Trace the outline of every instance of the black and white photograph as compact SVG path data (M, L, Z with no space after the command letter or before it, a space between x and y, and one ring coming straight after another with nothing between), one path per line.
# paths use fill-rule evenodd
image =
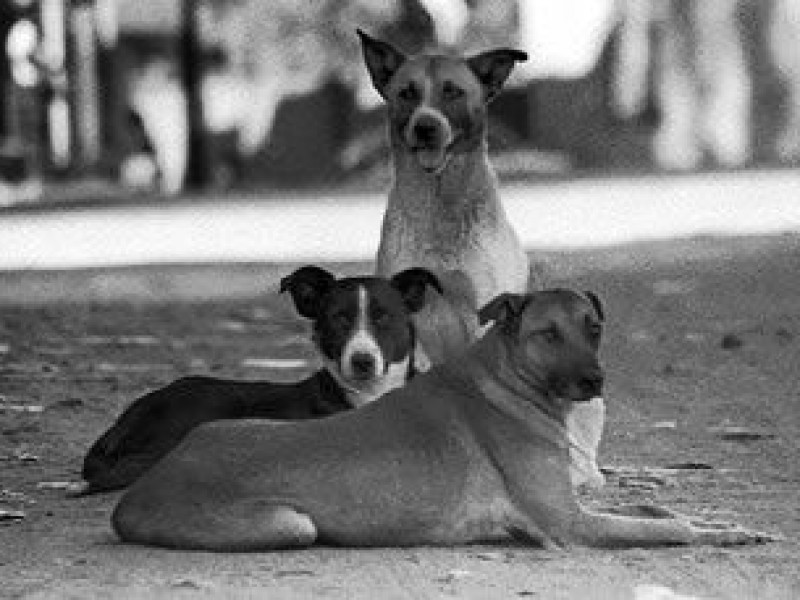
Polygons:
M800 592L800 0L0 0L0 598L33 600L270 599L793 600Z

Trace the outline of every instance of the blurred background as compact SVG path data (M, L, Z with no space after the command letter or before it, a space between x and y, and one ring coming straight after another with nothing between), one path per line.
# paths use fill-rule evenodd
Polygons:
M3 0L0 4L0 206L71 197L82 198L137 193L171 195L187 189L216 191L344 186L371 189L384 188L388 177L380 102L368 82L355 32L357 26L410 52L443 45L468 53L500 45L526 49L532 60L518 68L508 89L492 107L491 146L503 179L602 171L688 170L788 164L800 158L800 11L797 0L437 0L136 0Z
M800 228L800 214L792 198L800 195L800 0L168 0L1 0L0 17L0 270L146 263L300 259L367 260L373 256L389 173L383 107L367 76L355 31L358 27L411 53L440 46L468 54L499 45L527 50L531 59L516 68L504 92L491 106L490 147L510 213L526 245L588 245L670 235L750 229L757 233ZM150 213L106 209L148 207Z

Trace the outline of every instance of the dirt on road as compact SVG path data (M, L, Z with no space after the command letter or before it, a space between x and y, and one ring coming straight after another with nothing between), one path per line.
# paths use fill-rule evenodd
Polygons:
M603 353L607 374L608 421L600 460L609 470L607 487L584 498L590 504L653 502L702 517L730 521L785 536L783 541L742 548L676 548L614 551L577 548L558 553L512 545L441 548L355 550L323 548L308 551L226 555L125 546L114 537L108 522L117 494L69 499L59 485L77 479L83 453L130 401L153 388L190 373L247 378L296 379L313 366L314 354L307 340L307 325L295 316L287 299L276 296L276 281L294 265L262 265L239 275L259 279L263 295L243 300L144 302L80 302L0 306L0 598L455 598L632 599L652 584L701 598L800 598L800 243L797 235L764 238L708 239L641 244L591 252L537 254L545 283L594 290L604 299L608 317ZM231 269L217 266L200 271L205 286L225 285ZM366 272L370 265L328 265L343 272ZM88 276L51 274L67 286ZM0 276L0 286L21 285L20 276ZM143 271L142 279L164 277ZM301 358L305 365L280 361Z

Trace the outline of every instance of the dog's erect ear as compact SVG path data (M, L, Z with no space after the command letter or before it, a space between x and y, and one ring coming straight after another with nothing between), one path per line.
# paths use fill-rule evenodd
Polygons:
M411 314L417 312L423 307L425 301L426 287L429 286L435 289L439 294L443 293L442 287L435 275L426 269L420 268L410 268L398 273L392 277L391 282L394 287L399 291L403 298L405 305Z
M489 102L496 97L517 62L526 61L528 56L525 52L512 49L495 49L477 55L467 59L468 65L485 90L486 95L485 100Z
M314 266L304 266L288 276L281 279L280 286L280 292L289 291L299 314L306 318L314 320L319 317L319 299L335 284L335 276L324 269Z
M381 96L386 100L386 87L393 76L406 59L405 55L386 42L374 39L359 29L357 33L360 38L365 62L374 86Z
M502 293L493 299L478 311L479 324L483 325L490 321L494 321L502 325L506 332L512 332L516 330L519 323L519 319L530 298L529 295L508 293Z
M593 306L597 314L598 318L601 322L605 320L604 312L602 303L599 298L594 292L585 289L584 294Z

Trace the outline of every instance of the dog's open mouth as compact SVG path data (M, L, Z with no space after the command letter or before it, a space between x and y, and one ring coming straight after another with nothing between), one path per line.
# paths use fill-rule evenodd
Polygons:
M420 146L412 147L412 151L418 163L422 169L429 173L438 173L445 167L449 158L449 154L447 146L443 145L438 147L424 146Z

